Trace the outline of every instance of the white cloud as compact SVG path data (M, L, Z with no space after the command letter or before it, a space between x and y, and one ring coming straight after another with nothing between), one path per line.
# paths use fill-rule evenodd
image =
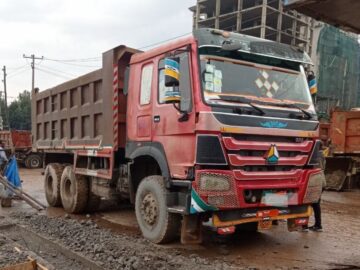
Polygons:
M195 4L195 0L168 1L164 0L134 0L130 1L120 0L31 0L0 0L0 21L2 36L0 43L0 65L8 66L8 95L13 98L24 89L30 89L31 83L31 73L29 61L22 58L23 53L58 59L75 59L92 57L96 56L100 57L102 52L121 44L125 44L131 47L138 48L189 32L192 28L192 14L187 8ZM57 76L40 71L36 71L36 85L42 90L60 83L71 77L82 75L100 65L100 62L79 63L85 67L61 64L49 61L42 61L39 67L48 71L52 70ZM27 64L27 68L19 69L14 69Z

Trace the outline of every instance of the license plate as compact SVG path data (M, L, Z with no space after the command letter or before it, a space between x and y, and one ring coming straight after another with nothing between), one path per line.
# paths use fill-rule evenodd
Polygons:
M272 210L266 210L258 211L256 215L257 215L258 218L262 218L265 219L271 217L275 217L279 215L279 210L275 209L270 209Z
M271 229L272 225L272 220L261 220L263 221L259 221L258 224L258 229L261 230L267 230Z
M281 207L288 206L288 197L287 193L278 193L264 192L262 198L261 202L263 205L270 206L276 206Z

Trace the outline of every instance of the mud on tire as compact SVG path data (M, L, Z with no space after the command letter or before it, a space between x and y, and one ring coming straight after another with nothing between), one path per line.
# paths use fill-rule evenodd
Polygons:
M88 180L85 176L79 175L75 175L72 166L66 166L62 174L61 178L60 191L62 204L66 212L75 214L80 213L84 211L87 205L89 193L89 185Z
M181 223L181 216L176 214L170 213L167 211L166 196L167 191L164 184L164 180L162 176L149 176L142 180L136 192L135 209L137 221L144 237L149 240L157 244L170 242L171 241L178 237Z
M44 184L45 196L47 201L50 206L54 207L58 207L62 205L61 201L60 190L60 185L62 173L64 168L61 164L57 163L52 163L48 164L45 170L44 179Z

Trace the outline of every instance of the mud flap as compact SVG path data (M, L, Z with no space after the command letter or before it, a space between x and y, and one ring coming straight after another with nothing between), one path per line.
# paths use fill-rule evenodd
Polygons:
M198 244L202 243L202 225L201 216L199 215L184 215L183 217L181 229L181 243L184 244Z
M352 158L350 157L327 157L326 160L325 174L327 185L326 184L326 189L339 191L344 189L345 187L346 180L351 178L353 165L354 163Z

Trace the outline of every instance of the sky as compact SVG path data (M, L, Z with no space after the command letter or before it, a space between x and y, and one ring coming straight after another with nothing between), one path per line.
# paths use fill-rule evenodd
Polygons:
M192 28L192 15L188 8L195 4L195 0L101 0L0 0L0 67L7 66L7 82L8 104L24 90L31 90L31 60L23 58L23 55L29 56L33 54L38 57L44 56L44 60L36 60L35 81L35 87L39 87L41 91L101 67L101 53L121 44L136 48L140 48L191 32ZM3 85L1 81L0 91L3 91Z

